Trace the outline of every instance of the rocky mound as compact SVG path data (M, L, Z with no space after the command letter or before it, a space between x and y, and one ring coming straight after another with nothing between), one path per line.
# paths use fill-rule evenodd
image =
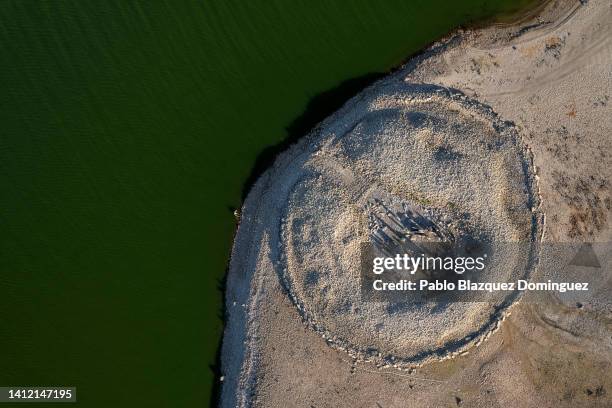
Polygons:
M536 264L540 229L539 199L530 157L512 124L501 120L491 109L455 91L428 85L405 85L381 90L356 102L349 111L341 112L326 122L318 131L307 152L296 157L274 177L282 187L274 200L281 207L282 221L279 231L278 269L285 287L306 322L333 346L347 351L357 358L375 361L381 365L408 366L446 357L464 350L479 341L494 329L506 310L518 297L518 292L499 292L471 301L453 302L443 299L376 301L364 296L360 268L364 244L369 244L380 254L425 252L420 241L448 243L453 247L494 255L481 276L470 276L472 280L500 282L528 278Z

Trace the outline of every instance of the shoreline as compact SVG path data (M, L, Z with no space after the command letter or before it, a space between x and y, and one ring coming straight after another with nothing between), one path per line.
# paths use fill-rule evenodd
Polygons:
M432 53L442 52L460 32L479 30L485 28L492 28L500 24L510 27L515 27L538 17L539 13L551 4L554 0L533 1L538 5L510 14L508 22L500 23L495 16L470 22L452 29L438 39L428 43L420 49L403 58L398 64L385 71L367 74L361 77L349 79L336 87L320 94L323 98L330 93L334 99L339 99L339 103L328 109L314 114L315 120L309 119L309 108L318 97L313 98L306 109L304 114L294 120L289 128L306 120L304 124L297 126L297 131L292 132L279 143L265 148L257 157L252 170L242 188L242 200L239 208L232 208L235 220L231 251L227 261L227 266L221 282L223 313L222 323L223 333L220 340L213 370L215 377L211 399L213 406L219 406L222 399L222 393L223 381L217 380L224 377L222 368L223 350L225 332L228 320L228 308L226 302L226 295L228 275L234 252L235 241L240 227L241 218L246 200L254 186L263 175L267 171L272 167L276 160L293 146L312 133L326 120L352 99L379 81L404 69L408 64ZM339 90L339 97L335 95Z
M237 224L235 241L230 259L230 270L254 270L256 264L262 262L270 266L268 261L262 259L244 260L244 248L256 248L260 245L264 245L269 241L263 236L259 244L252 242L247 234L241 234L242 221L252 222L259 218L254 197L265 197L268 186L276 181L270 177L281 168L290 164L294 155L317 138L318 132L337 117L346 113L351 102L380 87L382 83L387 83L401 77L409 77L415 73L422 75L421 63L427 62L433 57L444 54L447 50L467 41L484 32L493 32L501 27L489 27L469 30L458 29L411 57L396 70L392 71L389 75L368 85L359 93L348 100L338 111L317 124L310 133L300 138L277 156L273 165L263 172L251 188L241 211L241 222ZM273 276L254 282L242 272L239 276L248 280L240 282L237 276L228 275L228 290L232 292L236 299L243 299L244 303L235 300L233 306L227 301L226 310L230 310L238 302L245 311L230 313L224 339L229 338L228 343L224 340L222 355L226 369L223 373L226 379L241 385L242 393L233 397L225 393L221 401L223 406L240 406L249 404L250 394L257 383L256 378L260 356L257 350L261 346L258 331L259 320L258 311L264 308L261 294L270 291L277 294L278 290L270 287L270 280ZM556 28L556 23L551 21L521 32L523 22L511 28L502 27L503 34L507 34L516 29L517 39L533 32L546 32L551 26ZM560 24L565 22L580 8L575 8L568 13L566 9L557 14L557 18L567 14ZM504 40L492 34L487 40L477 40L477 44L486 44L488 40L495 44ZM244 342L252 344L245 349L245 355L239 355ZM554 7L550 1L544 9ZM227 391L227 381L223 389ZM245 286L244 282L252 282Z
M449 41L454 37L464 32L477 31L499 27L512 28L529 22L538 18L541 12L558 0L535 0L533 6L510 14L508 22L500 23L496 20L496 16L480 19L476 19L451 29L436 40L431 41L416 51L400 59L398 63L383 71L367 73L361 76L347 79L336 86L317 95L310 100L302 115L294 119L288 127L288 136L278 143L265 147L258 155L252 170L242 187L242 195L241 208L253 186L264 172L273 165L274 161L294 144L317 128L323 122L350 100L377 82L404 69L406 65L424 55L429 53L442 51L437 47ZM333 106L319 110L317 105L326 104L324 99L334 99ZM239 214L242 208L231 209ZM561 0L561 2L573 3L573 0ZM239 223L239 215L237 219Z

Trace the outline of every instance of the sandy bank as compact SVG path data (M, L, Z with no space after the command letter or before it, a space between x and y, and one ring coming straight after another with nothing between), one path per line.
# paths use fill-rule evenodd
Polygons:
M512 26L455 33L395 73L365 90L279 158L254 186L245 203L233 250L227 285L227 324L222 353L222 406L286 406L383 407L429 406L607 406L612 394L612 307L610 303L610 246L594 246L603 268L562 270L575 253L559 255L540 250L543 244L563 242L610 242L610 182L612 163L612 113L609 102L612 85L612 8L610 2L592 0L587 3L554 2L535 20ZM506 294L483 303L402 307L396 310L361 300L355 268L360 243L367 239L380 245L399 245L417 213L444 225L453 236L472 236L493 246L508 242L520 242L525 250L514 252L492 269L498 278L536 278L553 274L602 273L599 288L579 303L569 295L534 304Z

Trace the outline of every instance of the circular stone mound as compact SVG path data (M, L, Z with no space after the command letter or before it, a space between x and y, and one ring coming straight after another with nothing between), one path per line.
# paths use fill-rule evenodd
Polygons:
M310 154L304 155L285 170L284 196L277 199L285 204L280 232L280 276L292 300L309 326L321 334L331 346L346 350L356 358L402 368L448 357L478 343L496 328L505 311L518 297L518 292L499 292L485 295L472 302L452 302L433 297L417 302L375 301L362 294L360 257L365 242L379 254L406 252L416 254L423 250L421 242L440 243L445 252L444 243L463 248L474 243L484 252L497 254L490 259L483 281L501 282L528 278L536 263L540 230L539 200L530 157L512 124L499 119L492 110L458 92L429 85L404 85L400 88L387 86L354 100L320 127L310 142Z

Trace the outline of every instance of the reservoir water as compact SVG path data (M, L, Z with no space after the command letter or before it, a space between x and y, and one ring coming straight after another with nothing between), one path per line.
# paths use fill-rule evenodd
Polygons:
M525 8L532 0L515 0L253 1L217 0L189 1L61 0L57 1L5 0L0 9L0 261L0 386L76 386L79 407L204 407L212 402L216 382L213 372L222 328L222 283L235 225L232 210L240 206L244 190L275 153L265 148L299 136L358 89L456 26Z

